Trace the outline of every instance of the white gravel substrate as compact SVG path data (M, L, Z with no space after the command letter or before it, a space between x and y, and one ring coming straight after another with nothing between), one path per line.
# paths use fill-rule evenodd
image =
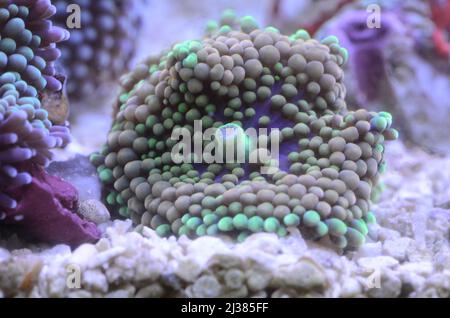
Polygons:
M159 238L151 229L143 229L142 235L135 232L128 221L117 221L102 225L106 235L95 245L86 244L73 251L67 246L29 246L26 250L15 236L0 243L0 265L0 296L12 297L259 297L450 297L450 158L440 158L425 153L418 149L408 149L398 141L388 147L388 160L390 168L384 178L386 188L380 204L373 206L381 226L371 227L371 240L358 251L344 254L318 243L305 242L299 233L292 233L290 237L280 239L273 235L265 234L254 235L240 245L218 238L207 237L191 241L185 237L165 239ZM81 278L79 287L76 280L78 272Z

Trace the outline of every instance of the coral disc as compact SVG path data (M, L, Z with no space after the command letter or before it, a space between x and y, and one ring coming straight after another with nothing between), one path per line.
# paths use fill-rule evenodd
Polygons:
M285 236L290 228L298 228L312 240L327 237L341 248L360 246L364 241L367 224L374 220L369 208L371 188L376 184L383 161L384 141L396 138L396 131L391 128L392 118L388 113L372 113L365 110L348 111L344 100L345 94L342 66L347 61L347 53L334 36L319 42L302 29L289 37L272 28L261 29L252 17L236 18L228 12L217 27L210 26L208 35L202 40L177 44L157 59L150 59L122 79L123 92L120 96L113 126L103 149L92 158L108 191L107 202L118 209L122 216L131 218L138 224L151 227L163 236L176 235L198 236L224 234L242 239L254 232L263 231ZM265 129L276 132L257 136L257 154L271 149L273 144L279 144L278 157L254 162L207 162L200 160L177 163L173 161L172 152L177 143L172 133L181 129L192 134L195 143L195 127L200 124L204 129L219 128L219 141L245 140L248 129ZM216 141L203 138L199 145L203 150ZM260 147L264 142L271 147ZM223 129L231 131L224 135Z

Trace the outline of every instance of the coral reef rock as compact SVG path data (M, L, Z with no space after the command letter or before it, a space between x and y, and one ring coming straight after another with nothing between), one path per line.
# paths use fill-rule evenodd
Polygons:
M69 184L55 177L49 175L39 168L33 168L31 174L32 178L31 183L26 186L10 191L12 196L18 198L18 205L13 209L6 210L6 215L2 223L10 226L14 225L21 232L26 233L27 236L37 240L55 244L64 243L73 246L77 246L86 242L95 242L100 236L100 232L94 224L83 220L76 215L78 204L78 195L76 189Z
M102 224L108 222L111 218L110 214L106 207L100 201L96 200L87 200L81 202L78 209L78 213L84 217L84 219L88 220L96 224Z

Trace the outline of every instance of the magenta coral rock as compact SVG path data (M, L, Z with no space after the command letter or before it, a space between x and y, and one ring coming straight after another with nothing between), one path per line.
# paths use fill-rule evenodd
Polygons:
M6 215L5 224L14 225L18 225L20 230L38 239L38 240L56 244L64 243L73 246L77 246L83 243L97 241L100 236L100 232L94 224L83 220L75 214L78 204L78 193L74 187L58 178L46 174L44 170L37 167L31 168L32 180L30 184L10 191L11 195L17 198L19 203L15 209L7 210Z
M0 1L0 224L17 225L20 232L44 242L55 243L63 243L74 245L95 240L100 236L95 225L84 221L74 213L77 207L78 197L77 191L70 185L45 173L43 167L47 166L52 158L51 149L64 147L71 140L68 127L54 125L49 118L48 112L42 107L40 98L44 91L60 91L63 85L57 78L54 63L61 53L56 47L56 43L68 39L69 33L62 28L54 27L49 19L55 14L56 9L49 0Z

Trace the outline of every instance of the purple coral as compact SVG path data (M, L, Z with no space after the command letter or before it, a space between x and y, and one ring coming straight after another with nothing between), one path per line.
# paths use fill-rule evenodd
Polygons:
M357 90L357 102L364 105L378 96L383 88L381 84L388 76L386 56L386 47L390 46L390 41L395 38L405 36L405 29L396 16L390 12L383 12L382 26L379 28L369 28L367 25L367 12L362 10L353 10L344 14L338 23L322 30L321 34L332 32L339 38L341 44L347 48L351 57L349 64L350 71L356 76L358 88Z
M346 92L342 67L348 59L348 52L333 35L318 42L302 29L289 37L272 27L261 29L253 18L248 16L238 20L232 11L225 11L220 23L208 24L208 35L202 40L187 41L175 45L156 60L151 58L122 79L123 90L118 100L115 118L105 146L91 157L108 194L105 200L123 216L130 218L136 223L153 228L161 236L180 235L197 236L225 234L243 240L254 232L270 232L283 236L298 228L307 238L329 240L340 248L357 248L363 244L368 233L368 225L376 220L370 209L370 195L385 167L384 158L385 141L396 139L399 134L392 127L392 116L386 112L377 113L364 110L349 111L344 100ZM279 133L248 142L249 147L263 152L268 142L279 144L279 158L254 162L223 159L197 162L176 159L179 128L189 132L188 142L198 143L195 127L200 121L203 129L218 128L219 134L214 133L215 139L201 140L210 149L241 138L246 143L247 128L277 128ZM267 175L260 167L271 169L277 159L280 167Z
M29 184L32 180L31 176L24 167L29 163L45 166L49 163L51 156L50 149L63 146L69 141L69 130L65 127L52 125L48 118L47 112L42 108L39 100L36 96L36 90L21 79L18 73L7 72L0 77L0 208L13 208L17 207L17 202L8 196L4 191L6 187L13 188Z
M60 244L61 243L68 244L75 247L83 243L97 241L100 236L100 232L94 224L83 220L75 214L78 207L78 193L74 187L58 178L49 175L42 169L37 166L33 166L29 168L32 178L30 184L25 187L13 189L9 193L20 201L16 208L12 209L6 211L6 216L2 223L12 225L19 225L18 229L28 235L48 243Z
M405 139L433 152L449 153L449 144L447 138L449 132L448 117L450 113L448 100L449 72L450 68L447 60L442 58L437 54L433 36L435 28L429 8L434 2L422 1L379 1L374 2L382 9L380 25L375 27L367 24L369 18L376 17L367 12L363 2L359 1L340 12L323 26L318 33L319 37L328 34L337 34L341 44L348 49L350 58L347 64L345 82L348 94L348 98L351 102L371 110L387 109L393 113ZM441 20L438 24L445 22L445 3L440 2L444 7L440 9Z
M60 51L56 48L55 44L61 41L68 39L69 33L65 30L61 28L53 26L49 18L56 12L56 8L51 4L50 0L4 0L0 2L0 32L1 36L0 45L0 72L2 73L10 71L19 73L21 78L29 84L33 86L39 91L45 88L56 91L61 90L61 84L55 77L55 71L54 62L60 55Z
M95 225L84 221L74 213L77 207L78 195L75 189L69 184L47 174L42 168L48 164L51 158L50 149L63 146L69 142L69 129L62 126L53 126L48 119L47 111L41 108L40 102L36 95L36 90L21 79L18 73L7 72L0 77L0 224L17 225L19 230L26 233L41 241L52 243L66 243L74 246L84 242L93 241L99 238L99 233Z

